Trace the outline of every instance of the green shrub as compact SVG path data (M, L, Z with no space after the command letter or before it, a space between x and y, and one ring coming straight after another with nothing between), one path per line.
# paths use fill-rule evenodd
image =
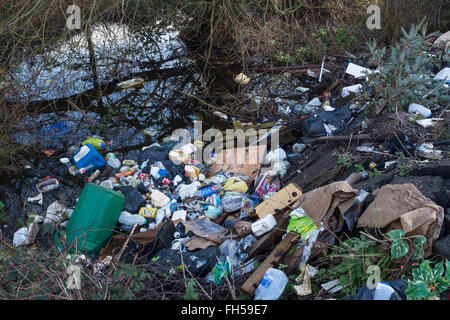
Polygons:
M432 44L428 41L437 33L427 34L427 25L422 21L419 25L411 27L409 33L403 28L401 28L403 36L395 47L391 47L389 56L386 58L387 47L377 48L376 42L370 43L366 43L370 52L370 59L369 63L373 66L378 67L379 72L368 75L369 83L375 87L375 94L371 98L367 92L361 96L363 101L370 101L370 106L375 110L376 114L380 113L387 107L392 111L406 110L411 102L430 106L434 106L440 100L442 92L439 89L443 87L444 81L438 85L430 79L429 69L432 65L433 56L426 53Z

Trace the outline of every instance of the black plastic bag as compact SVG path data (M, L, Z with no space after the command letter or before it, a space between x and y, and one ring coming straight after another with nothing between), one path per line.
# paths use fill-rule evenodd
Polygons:
M114 188L114 191L119 191L124 194L125 198L125 203L122 211L126 211L132 214L137 214L140 208L145 206L146 202L139 191L133 187L131 186L119 186Z
M337 134L343 131L345 127L345 123L352 118L352 112L345 105L344 107L338 108L334 111L329 111L321 110L310 115L307 119L303 121L302 126L302 130L303 136L308 137L313 137L326 136L327 134L324 124L330 125L334 127L333 135Z
M168 160L169 151L165 148L158 146L151 146L140 153L138 159L138 163L142 164L144 162L148 160L147 168L152 164L158 161Z
M178 267L176 266L182 265L181 254L183 255L183 261L186 268L195 276L201 277L205 276L212 270L216 263L219 255L218 247L214 246L207 247L209 248L193 251L188 251L180 253L180 251L176 251L169 249L164 249L155 254L154 257L158 259L156 263L161 269L168 271L168 269Z
M158 231L155 239L151 242L144 245L136 241L130 241L124 252L121 257L121 261L123 261L126 263L132 263L136 254L139 254L139 258L147 262L151 262L151 260L158 251L165 249L170 248L173 240L174 240L174 233L176 230L174 226L172 221L167 218L161 222L162 225Z
M400 152L404 154L405 156L410 157L408 156L413 156L416 148L415 144L411 143L409 140L409 136L405 134L400 134L394 138L389 144L388 147L391 153L395 154L396 152Z

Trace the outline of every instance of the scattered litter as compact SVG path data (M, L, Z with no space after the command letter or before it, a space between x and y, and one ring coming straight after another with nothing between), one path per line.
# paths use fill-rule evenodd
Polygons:
M350 93L354 93L356 94L362 89L362 85L360 84L359 84L351 86L345 87L342 90L341 96L344 97L348 96Z
M235 82L241 85L245 85L249 83L250 82L250 78L245 75L246 74L241 73L237 75L234 80Z
M343 287L339 285L339 279L337 279L321 284L321 287L325 290L330 293L334 293L338 292L343 289Z
M379 73L379 70L375 70L375 71L368 69L352 63L349 63L346 70L346 73L351 75L355 77L356 78L361 78L373 73Z
M424 117L428 117L427 118L432 116L432 114L431 110L427 108L422 105L414 103L413 103L411 104L410 104L408 109L408 113L414 113L419 114Z

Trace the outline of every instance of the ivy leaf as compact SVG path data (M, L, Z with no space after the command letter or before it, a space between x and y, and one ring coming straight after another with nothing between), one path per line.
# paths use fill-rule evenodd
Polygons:
M391 255L393 259L398 258L404 256L408 253L409 247L407 243L405 241L401 240L394 240L391 246Z
M432 279L432 272L433 272L430 265L430 261L426 260L422 262L418 269L418 271L420 274L420 278L424 280L426 282L430 282Z
M443 262L438 262L440 263L437 263L432 271L431 276L432 279L430 280L434 281L438 279L443 275L444 271L444 267Z
M439 278L435 280L437 281L434 282L436 290L440 293L441 293L446 290L450 287L450 281L442 277Z
M400 229L396 229L387 233L391 240L399 240L403 237L405 233Z
M421 259L424 255L424 251L423 246L426 242L426 238L423 236L418 236L412 239L415 247L415 250L413 255L412 260L417 260Z
M413 283L409 285L405 291L409 300L418 300L427 298L430 294L430 290L427 283L423 281L414 281Z

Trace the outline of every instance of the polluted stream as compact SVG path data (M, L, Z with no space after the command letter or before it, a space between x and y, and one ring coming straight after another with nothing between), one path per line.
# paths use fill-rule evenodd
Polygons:
M101 95L96 91L88 42L84 33L78 34L47 52L36 55L21 63L9 75L11 80L19 89L8 94L17 102L26 103L34 109L28 116L24 117L14 129L12 136L15 142L26 147L37 147L42 151L36 159L25 159L28 163L21 177L11 177L1 187L5 204L10 214L9 220L3 231L3 237L14 231L16 222L30 212L41 214L48 205L58 199L68 206L73 206L82 189L83 181L69 175L67 165L58 160L63 157L70 157L69 149L80 146L81 142L92 136L98 136L111 143L108 147L108 152L116 152L121 160L128 159L137 160L141 147L157 142L180 127L192 129L194 107L180 91L193 92L202 85L202 78L194 72L195 62L188 58L188 52L175 29L167 28L161 29L148 27L135 29L123 24L93 25L91 38L95 54L97 80L102 88ZM46 176L56 177L61 185L58 189L44 193L42 206L28 203L25 209L22 204L29 197L37 194L36 183ZM116 89L117 83L135 78L143 78L144 82L140 87L121 90ZM75 109L69 102L75 101Z

